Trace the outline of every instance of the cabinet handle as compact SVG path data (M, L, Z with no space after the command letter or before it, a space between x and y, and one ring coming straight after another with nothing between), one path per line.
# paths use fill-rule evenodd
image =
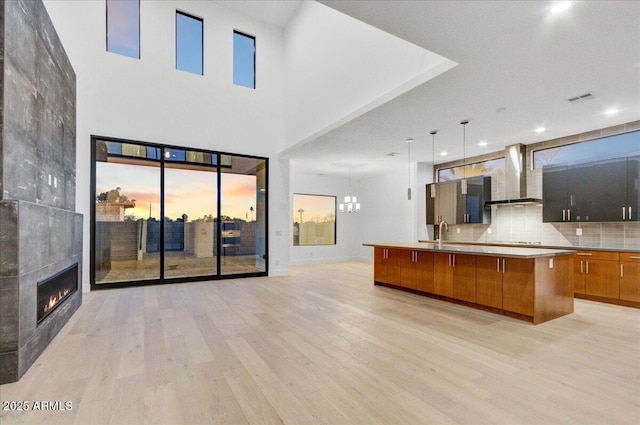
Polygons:
M581 259L580 266L580 272L582 275L583 271L583 262Z
M566 210L568 211L567 217L568 215L568 221L571 221L571 214L570 209Z
M505 263L506 265L506 260L504 259L502 259L502 271L504 275L506 268Z
M624 271L623 264L620 264L620 277L623 278L624 276Z
M629 206L628 211L628 219L631 220L632 218L632 208L633 207Z
M592 253L583 253L579 252L575 255L582 256L592 256Z
M633 259L640 259L640 256L631 256L628 258Z
M453 267L456 267L456 254L454 254L452 255L453 259Z
M448 254L448 266L451 266L451 254Z
M586 274L589 274L589 269L588 265L589 267L589 263L587 260L586 262Z
M622 217L623 215L622 219L625 220L626 220L626 211L625 207L622 207Z
M500 259L498 258L496 259L497 265L497 272L500 273Z
M565 214L566 214L566 210L564 208L562 211L562 220L565 221L566 221Z

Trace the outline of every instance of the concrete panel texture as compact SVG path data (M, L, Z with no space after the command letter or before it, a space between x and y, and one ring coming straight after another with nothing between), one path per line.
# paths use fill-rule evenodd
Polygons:
M18 199L71 210L75 210L75 89L75 74L41 1L16 0L4 3L6 19L4 37L4 108L3 112L4 134L2 141L3 163L2 178L2 199Z
M0 315L0 384L18 380L34 362L82 303L82 258L83 222L82 215L75 212L76 97L75 74L41 0L0 1L1 44L2 94L0 105L2 113L0 147ZM77 291L41 322L37 324L37 283L74 263L79 263L79 278Z

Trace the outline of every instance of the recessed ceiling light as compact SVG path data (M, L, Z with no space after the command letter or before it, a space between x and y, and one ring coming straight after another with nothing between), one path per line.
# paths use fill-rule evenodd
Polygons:
M449 154L445 151L442 151L440 154L440 156L445 156Z
M620 111L616 108L608 108L604 113L609 116L617 114Z
M414 140L415 139L409 138L404 141L407 143L412 143Z
M482 141L478 143L478 146L482 147L486 147L488 143L486 141Z
M563 1L558 3L551 9L551 13L556 14L560 13L570 8L571 6L571 2L569 1Z
M545 129L547 128L541 127L537 127L535 130L536 133L541 133L547 130Z

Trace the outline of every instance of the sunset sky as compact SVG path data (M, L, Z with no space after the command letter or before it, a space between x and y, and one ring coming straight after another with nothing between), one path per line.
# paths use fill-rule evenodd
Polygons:
M144 218L149 218L149 206L151 202L151 217L160 218L160 169L155 167L137 166L114 163L97 162L96 177L96 194L120 187L121 195L125 195L131 200L136 200L136 208L126 210L126 214ZM211 214L216 217L216 173L165 168L165 216L175 220L185 214L192 220ZM250 207L254 208L253 216L255 219L256 199L256 176L225 173L222 177L222 214L234 218L251 219Z
M293 222L300 222L300 215L299 210L303 208L302 218L303 222L314 221L323 221L329 214L333 215L335 220L336 208L336 198L332 196L304 195L298 194L294 194L293 209Z

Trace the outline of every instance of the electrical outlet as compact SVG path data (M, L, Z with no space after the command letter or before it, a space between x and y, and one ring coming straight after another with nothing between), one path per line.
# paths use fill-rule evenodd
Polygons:
M576 230L576 234L577 236L581 236L582 234L582 230L581 228L577 228Z
M490 228L488 228L487 231L488 234L492 234L492 229Z
M460 227L456 228L456 233L459 234L460 234L460 228L458 228Z
M549 261L549 268L551 269L553 268L553 264L554 264L553 258L550 258Z

